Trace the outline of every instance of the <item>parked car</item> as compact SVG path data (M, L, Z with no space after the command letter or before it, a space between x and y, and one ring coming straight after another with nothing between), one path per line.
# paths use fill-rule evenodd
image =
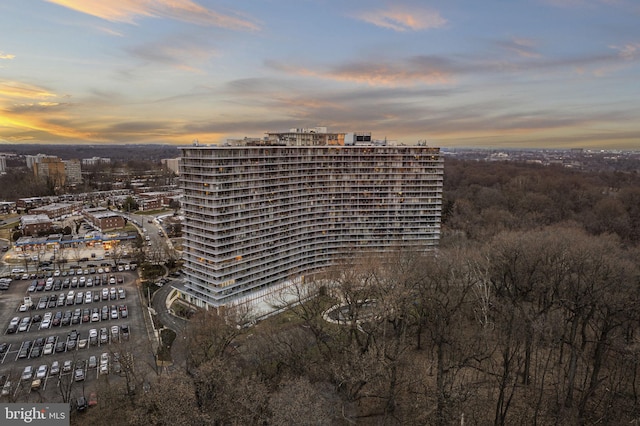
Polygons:
M74 373L74 381L79 382L79 381L83 381L85 379L84 370L80 368L77 368Z
M48 365L44 364L39 366L36 372L36 378L40 379L44 379L47 375L48 371Z
M108 342L108 332L106 327L104 327L100 329L100 343L103 344Z
M88 406L88 404L87 399L83 396L77 398L76 403L76 409L78 412L82 412L86 410ZM76 379L76 381L84 380L83 376L81 380Z
M128 340L130 335L129 325L127 324L121 326L121 330L122 336L123 339Z
M59 374L60 370L60 366L59 361L53 361L50 371L50 375L55 375Z
M10 380L7 380L4 384L2 388L1 394L2 396L6 396L10 394L11 392L12 384Z
M18 330L19 332L23 332L27 331L31 323L31 318L32 317L28 316L22 319L19 326L18 325Z
M96 345L98 342L98 333L96 329L90 329L89 334L89 341L90 345Z
M98 364L97 363L97 357L95 356L91 356L89 359L88 364L88 368L96 368Z
M25 366L23 372L21 376L21 379L24 381L32 380L33 374L33 367L31 366Z

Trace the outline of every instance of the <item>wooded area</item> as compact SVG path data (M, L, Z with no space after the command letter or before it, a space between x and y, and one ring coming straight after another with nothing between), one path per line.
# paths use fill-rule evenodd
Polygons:
M421 254L406 252L401 247L385 256L361 253L342 262L304 288L293 289L301 302L285 313L248 328L239 327L251 312L201 312L192 319L186 334L188 370L160 375L147 392L123 399L121 390L103 394L103 402L83 419L95 424L343 425L364 424L448 425L575 424L636 424L640 421L639 338L640 307L638 303L640 218L640 180L637 174L577 172L561 168L508 163L446 161L442 247L436 252ZM326 320L322 315L333 305L342 305L338 323Z

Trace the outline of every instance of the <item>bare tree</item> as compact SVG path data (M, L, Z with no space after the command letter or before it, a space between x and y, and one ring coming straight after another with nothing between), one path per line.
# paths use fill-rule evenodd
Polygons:
M193 369L210 360L224 358L229 355L228 350L233 341L245 332L243 325L250 321L252 317L250 310L244 307L224 307L217 310L199 310L192 318L185 332L187 352L187 369Z

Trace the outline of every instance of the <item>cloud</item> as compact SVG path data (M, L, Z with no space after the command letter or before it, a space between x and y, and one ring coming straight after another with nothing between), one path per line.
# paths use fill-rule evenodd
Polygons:
M535 48L536 44L533 40L525 38L519 38L515 37L508 40L502 40L494 42L500 47L515 54L520 57L529 58L538 58L542 56Z
M52 111L53 109L58 110L66 107L70 105L66 103L50 102L38 102L36 103L31 103L19 104L11 106L6 110L17 114L37 112Z
M640 43L628 43L622 46L618 46L612 45L611 48L617 50L620 57L625 60L634 60L640 58Z
M374 25L400 32L411 31L420 31L430 29L443 27L447 22L438 12L427 10L410 10L406 8L398 6L394 6L388 9L363 12L353 16L355 18Z
M167 18L204 26L213 26L235 30L254 31L260 29L256 23L242 17L219 13L199 5L190 0L63 0L46 0L73 10L113 22L135 23L136 19L141 17L154 18Z
M1 51L0 52L0 59L11 60L15 58L15 55L11 54L6 54Z
M343 82L349 82L374 86L401 86L422 84L433 85L452 84L456 66L452 61L444 57L436 56L418 56L398 61L366 60L338 65L325 70L318 70L286 64L268 59L264 64L270 68L290 74L306 77L314 77Z
M52 93L45 89L34 85L12 81L0 81L0 96L4 97L15 98L44 99L54 97L56 97L56 94Z
M124 34L120 32L116 31L106 27L101 27L103 26L99 27L93 27L97 30L106 34L118 37L124 37Z
M184 70L191 71L198 71L198 69L192 64L207 60L216 53L215 50L207 46L198 46L200 42L189 37L172 37L174 38L144 44L134 47L126 49L128 53L146 62L168 65Z
M19 137L23 139L38 139L45 140L53 138L67 138L79 140L96 139L96 135L89 132L78 130L72 124L64 124L64 120L58 119L50 119L48 115L40 116L40 114L16 114L10 111L0 109L0 128L2 132L0 136L4 136L3 133L8 132L10 137Z

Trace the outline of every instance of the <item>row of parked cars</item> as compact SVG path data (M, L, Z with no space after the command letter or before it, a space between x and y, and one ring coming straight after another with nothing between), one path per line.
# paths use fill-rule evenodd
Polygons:
M76 349L84 349L90 346L103 345L130 339L130 331L128 323L123 325L114 325L109 328L106 327L90 329L87 335L83 337L81 333L76 330L72 330L66 337L51 336L38 338L34 340L23 341L20 345L16 359L33 359L43 356L59 353L72 351ZM11 346L7 343L2 343L0 346L0 358L4 357Z
M124 279L122 275L113 275L104 274L93 277L67 277L62 279L60 278L50 278L46 280L42 279L38 280L33 280L27 289L29 293L44 291L58 291L62 289L84 287L90 287L104 285L111 285L123 283Z
M0 290L8 290L13 280L9 277L4 277L0 278Z
M96 265L89 266L85 268L71 266L70 269L64 270L59 269L28 273L24 271L24 268L13 269L12 272L14 278L23 280L61 277L99 274L113 272L117 271L121 272L128 271L132 271L136 269L136 263L112 266L108 263L104 263L99 267Z
M126 299L126 292L124 288L117 288L113 287L109 288L105 287L100 290L95 290L79 291L71 290L67 292L62 292L59 294L47 295L40 297L37 303L33 305L30 298L26 301L18 309L19 312L27 312L30 308L41 309L53 308L58 307L84 304L88 304L101 301L122 299Z
M39 315L12 318L7 329L7 333L26 332L35 324L39 323L39 329L47 329L56 326L65 326L89 322L105 321L111 319L128 318L128 310L127 305L123 304L117 305L113 304L111 305L103 305L102 308L97 307L72 310L52 312L46 312L43 316Z
M31 390L37 390L41 388L43 382L49 378L56 377L67 374L73 374L73 380L77 382L84 381L91 370L95 370L99 375L106 375L111 372L115 374L122 374L122 368L120 355L114 352L112 358L108 352L103 352L100 357L92 356L87 360L79 360L74 363L72 360L64 360L61 366L60 361L54 361L50 364L42 364L35 368L29 365L24 368L20 378L21 382L30 382ZM9 395L13 387L11 381L7 378L3 376L2 391L2 396ZM88 400L93 400L97 403L94 396ZM90 401L88 405L92 405Z

